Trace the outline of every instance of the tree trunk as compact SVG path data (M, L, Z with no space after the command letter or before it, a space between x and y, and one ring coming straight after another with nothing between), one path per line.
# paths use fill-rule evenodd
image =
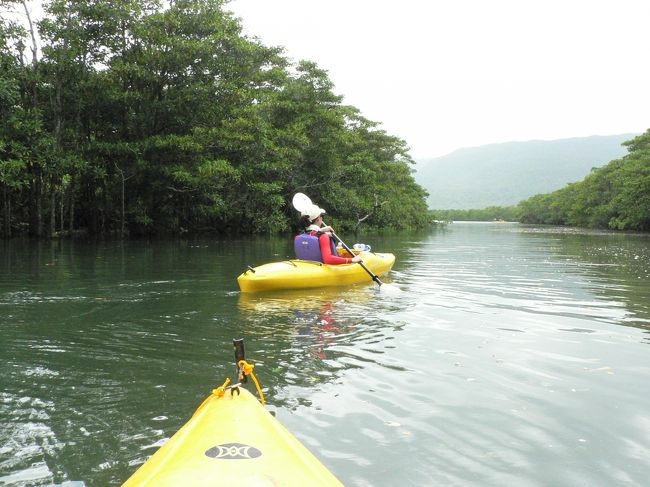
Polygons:
M31 196L29 202L29 232L30 236L41 237L43 233L42 204L42 180L39 167L32 164L31 166L32 174L30 181L30 192Z
M54 237L56 233L56 197L54 189L51 189L50 200L50 238Z
M125 178L124 172L115 162L115 166L121 177L121 218L120 237L124 239L125 227L125 181L129 178Z
M74 229L74 200L73 183L71 179L69 187L69 231L71 237Z
M3 228L2 235L5 237L11 237L11 204L8 189L6 185L3 185Z
M74 230L74 201L71 197L69 211L69 230L71 237Z
M121 218L121 238L124 238L125 224L125 181L123 171L122 173L122 197Z
M38 63L38 45L36 40L35 29L31 17L29 9L25 0L20 3L22 3L28 23L32 44L31 48L32 54L32 63L35 68Z
M29 217L29 234L32 236L41 237L43 232L42 210L41 205L42 201L42 181L40 165L31 162L30 167L31 171L30 190L31 196L28 209ZM38 85L35 80L39 62L38 57L38 47L35 30L26 1L24 0L20 3L22 3L28 23L28 31L31 37L32 65L34 72L34 80L28 82L26 87L31 88L31 108L37 107L38 91Z
M7 238L12 236L11 221L11 213L12 209L11 200L9 197L7 203L6 224L6 234Z
M64 211L65 193L62 193L62 195L60 201L60 232L63 233L65 228L64 225Z
M37 236L42 237L44 232L43 229L43 212L42 201L43 197L42 182L42 178L39 171L36 193L37 197L36 209L37 219Z

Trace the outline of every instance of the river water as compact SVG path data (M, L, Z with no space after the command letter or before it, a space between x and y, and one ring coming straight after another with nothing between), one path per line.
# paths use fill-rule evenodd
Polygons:
M0 486L46 485L87 486L119 485L188 419L201 400L233 373L232 338L243 337L269 402L268 408L348 486L549 486L643 486L650 477L650 237L502 224L456 223L427 233L363 236L374 250L395 252L397 265L384 280L400 291L386 292L373 283L349 288L253 295L239 294L235 278L247 266L287 258L292 252L290 238L97 243L0 241Z

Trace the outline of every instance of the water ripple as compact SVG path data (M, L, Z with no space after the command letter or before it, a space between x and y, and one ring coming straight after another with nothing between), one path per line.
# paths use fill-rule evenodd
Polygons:
M396 296L380 292L375 284L336 289L250 295L237 292L234 278L247 263L285 257L291 242L269 239L235 242L101 244L96 247L76 243L76 253L64 243L42 257L10 250L21 258L0 260L0 358L0 484L33 485L65 484L118 485L187 420L206 394L233 374L232 338L244 336L249 356L275 415L348 486L429 485L559 485L645 485L650 467L650 404L645 386L650 372L647 346L650 342L650 247L643 237L550 232L505 224L454 224L432 234L376 237L398 256L395 270L385 279L403 290Z

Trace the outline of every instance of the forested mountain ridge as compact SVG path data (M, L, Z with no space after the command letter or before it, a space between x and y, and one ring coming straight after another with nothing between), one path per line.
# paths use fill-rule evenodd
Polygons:
M625 142L628 154L594 170L580 182L572 183L561 189L551 193L537 195L521 202L516 209L519 220L524 223L547 224L650 232L650 129L643 134Z
M332 215L328 221L347 229L369 214L363 225L401 228L425 226L429 220L424 191L414 180L406 142L385 132L334 93L328 75L313 62L289 63L280 48L264 46L258 40L244 37L238 20L225 9L225 0L205 0L98 2L91 0L52 0L43 2L45 18L33 27L38 35L0 16L0 236L20 235L47 236L80 232L97 235L183 234L187 232L252 233L285 231L296 226L297 214L289 203L294 192L303 191ZM22 5L18 0L0 0L0 8Z
M428 205L434 209L471 209L514 205L531 196L556 190L569 183L581 180L595 167L599 167L614 159L625 155L626 149L620 144L632 138L634 134L584 137L544 141L513 142L461 149L439 158L418 161L415 179L429 192Z

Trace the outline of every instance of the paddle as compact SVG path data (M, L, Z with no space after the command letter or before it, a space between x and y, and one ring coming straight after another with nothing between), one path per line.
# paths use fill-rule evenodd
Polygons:
M313 205L313 204L309 197L308 197L302 193L296 193L293 198L292 203L294 207L297 211L301 212L309 207ZM372 280L376 282L380 287L384 284L377 275L372 272L361 260L358 264L371 276ZM351 249L345 244L341 238L337 236L335 232L332 231L331 234L343 247L351 256L355 255Z
M372 272L362 261L358 262L358 263L371 277L380 287L384 284L377 275ZM333 230L331 233L334 238L339 242L340 242L344 249L349 252L351 256L356 256L353 252Z

